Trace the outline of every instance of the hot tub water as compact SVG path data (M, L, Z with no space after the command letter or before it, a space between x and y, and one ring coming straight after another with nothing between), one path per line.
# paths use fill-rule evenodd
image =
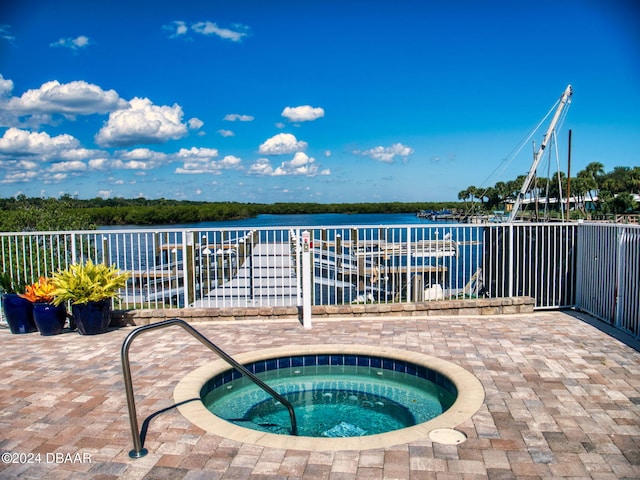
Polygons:
M299 365L287 368L276 368L258 373L261 379L292 403L296 414L299 435L313 437L351 437L377 434L397 430L428 421L443 413L454 403L457 395L427 379L428 371L421 376L410 363L399 368L394 362L392 369L383 368L384 361L362 361L358 358L355 365L308 365ZM207 408L218 417L244 427L266 432L287 435L291 433L288 413L285 408L247 378L241 377L222 382L217 380L215 388L203 388L202 399ZM299 363L314 363L307 360Z

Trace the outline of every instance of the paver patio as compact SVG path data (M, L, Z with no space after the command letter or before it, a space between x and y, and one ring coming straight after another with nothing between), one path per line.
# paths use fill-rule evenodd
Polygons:
M489 479L532 478L639 479L640 475L640 353L566 312L538 312L526 315L455 317L407 317L349 318L314 320L312 329L306 330L296 321L202 322L193 326L230 354L277 346L327 343L381 345L416 351L456 363L476 375L485 388L486 398L481 410L457 428L469 437L457 447L424 440L382 449L358 451L316 452L274 449L228 440L203 431L189 422L174 408L152 418L144 444L150 454L134 461L128 457L132 444L120 362L120 345L132 328L117 329L98 336L81 336L73 332L47 338L37 334L12 335L6 330L0 331L2 380L0 387L0 452L4 452L0 478L59 479L374 479ZM214 359L214 354L180 329L174 327L141 335L130 348L139 420L172 405L173 388L185 373Z

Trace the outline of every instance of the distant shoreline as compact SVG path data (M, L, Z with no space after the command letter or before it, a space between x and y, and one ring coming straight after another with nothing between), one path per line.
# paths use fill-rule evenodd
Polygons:
M142 204L138 201L132 200L116 205L88 205L77 208L77 213L87 215L94 224L102 226L151 225L173 225L177 224L247 220L262 215L296 215L329 214L359 215L368 214L414 214L422 210L460 209L463 205L458 202L395 202L322 204L316 203L287 203L259 204L228 202L214 202L200 203L187 201L181 202L146 201Z
M351 203L278 203L268 204L229 202L200 202L184 200L152 199L96 198L87 200L74 198L68 195L57 198L28 197L21 195L14 198L0 198L0 209L4 213L0 218L0 231L49 230L84 230L110 226L139 226L193 224L205 222L238 221L255 218L259 215L289 215L336 214L352 215L371 214L415 214L422 210L452 210L465 208L462 202L405 202Z

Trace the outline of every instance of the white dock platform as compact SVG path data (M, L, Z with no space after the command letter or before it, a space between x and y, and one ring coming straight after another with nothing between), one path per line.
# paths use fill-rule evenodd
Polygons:
M289 243L258 243L253 248L251 253L239 268L234 278L212 289L200 300L194 302L193 307L202 307L213 308L218 306L233 307L258 306L297 306L298 288L294 262L291 253L291 247Z

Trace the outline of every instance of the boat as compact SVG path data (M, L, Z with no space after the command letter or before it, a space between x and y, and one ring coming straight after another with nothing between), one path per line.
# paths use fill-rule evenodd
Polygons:
M440 221L455 220L459 218L459 216L453 212L449 210L444 209L439 211L433 210L421 210L416 213L417 218L423 218L428 219L434 221Z

